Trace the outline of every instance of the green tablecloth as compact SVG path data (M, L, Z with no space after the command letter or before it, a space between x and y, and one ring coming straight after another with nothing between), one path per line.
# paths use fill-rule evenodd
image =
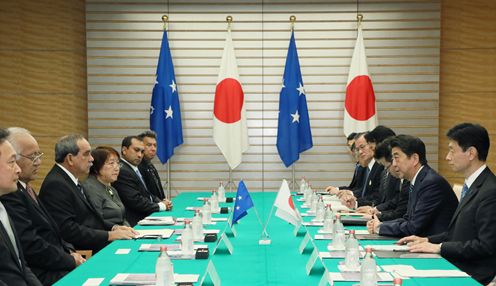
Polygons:
M305 272L305 267L310 255L310 248L301 255L297 249L304 235L305 228L301 230L299 236L293 236L293 226L272 215L267 231L272 241L270 245L258 245L262 229L254 209L250 209L247 216L241 219L240 223L236 226L237 236L230 239L234 247L234 253L230 255L224 252L210 256L219 274L223 285L317 285L323 274L324 268L318 261L315 268L308 277ZM65 285L70 286L81 285L89 278L105 278L101 285L108 285L112 277L119 273L154 273L155 263L158 256L158 252L138 252L137 250L142 243L159 243L159 240L129 240L127 241L115 241L95 255L85 263L70 273L55 285L60 286ZM378 264L410 264L420 269L454 269L456 268L444 259L377 259ZM194 212L184 210L188 206L201 206L202 202L197 200L197 197L206 195L206 193L183 193L174 199L174 210L166 214L178 217L192 217ZM478 285L475 281L469 278L427 279L427 278L405 280L404 285ZM199 274L201 279L209 260L173 260L175 273ZM277 193L251 193L252 198L262 221L266 221ZM325 259L324 263L329 271L336 271L339 260L335 259ZM325 251L328 241L314 241L320 251ZM129 254L121 255L115 254L116 250L123 248L131 249ZM207 228L225 229L225 222L219 222ZM308 231L312 238L319 228L309 226ZM161 243L174 243L175 234L170 239L162 240ZM215 243L209 243L209 248L212 252ZM336 285L351 285L354 283L336 283ZM221 206L234 206L232 203L221 204ZM227 215L214 215L214 217L227 217ZM375 242L365 241L361 244L370 244ZM382 241L378 243L392 243L392 241Z

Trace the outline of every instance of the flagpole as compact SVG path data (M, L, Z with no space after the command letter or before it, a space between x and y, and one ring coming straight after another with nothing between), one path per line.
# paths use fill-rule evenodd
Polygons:
M295 163L293 163L292 166L292 191L295 192ZM294 28L296 20L296 16L292 15L291 15L289 19L291 23L291 31L294 32Z

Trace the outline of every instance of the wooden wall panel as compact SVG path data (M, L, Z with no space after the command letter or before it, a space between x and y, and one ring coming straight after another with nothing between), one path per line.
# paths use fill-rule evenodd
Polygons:
M440 119L439 150L440 172L452 183L463 183L463 176L452 172L444 159L447 152L448 141L445 135L448 129L459 123L466 122L475 122L485 126L490 134L492 145L489 153L488 164L494 170L496 166L496 154L495 150L496 138L496 120L493 114L496 107L496 19L493 14L496 8L496 1L482 0L469 1L465 0L446 0L442 2L441 63L440 88Z
M85 22L85 1L81 0L64 1L60 0L19 0L15 1L0 1L0 100L1 106L0 127L19 126L29 129L38 140L41 149L45 154L36 187L40 185L44 177L54 162L54 144L59 137L71 133L79 133L87 136L87 116Z
M308 2L292 0L280 1L243 0L175 1L89 0L87 4L88 114L89 139L92 145L110 145L118 149L123 136L138 133L148 128L149 108L162 32L161 15L169 14L169 42L174 63L182 111L184 142L173 157L171 174L173 189L180 191L208 190L227 178L228 167L212 139L212 109L218 70L225 38L226 16L233 15L232 35L238 61L240 77L245 92L250 142L251 147L243 157L243 162L233 173L235 180L245 179L250 190L257 191L278 189L281 179L291 177L291 170L283 167L275 148L280 84L290 36L289 16L293 14L297 17L295 33L310 114L314 143L314 147L303 154L296 166L296 177L307 176L318 189L330 184L345 184L351 179L353 165L347 155L342 129L343 103L348 71L356 35L356 1L318 0ZM420 136L427 142L430 163L437 168L440 13L440 1L368 1L360 1L359 9L364 15L364 33L370 72L375 88L380 123L390 126L400 133L408 133ZM156 163L161 175L165 179L165 168Z

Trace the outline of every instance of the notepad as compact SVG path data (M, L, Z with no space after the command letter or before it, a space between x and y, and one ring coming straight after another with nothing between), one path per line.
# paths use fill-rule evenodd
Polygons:
M141 229L136 231L140 232L137 238L158 238L160 237L165 239L170 237L174 232L174 230L172 229Z

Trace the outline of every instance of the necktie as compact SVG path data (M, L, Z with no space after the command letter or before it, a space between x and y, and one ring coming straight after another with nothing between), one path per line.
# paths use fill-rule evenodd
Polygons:
M467 194L469 190L468 186L465 184L464 183L461 194L460 201L460 203Z
M77 189L79 190L85 201L86 199L87 201L87 198L84 192L84 190L82 186L78 183L77 185Z
M26 190L28 194L33 200L37 205L38 203L38 201L35 193L32 187L28 184L26 186Z
M7 233L12 244L16 254L19 261L20 263L19 252L16 243L15 238L11 224L6 210L3 204L0 201L0 222L3 226Z
M367 167L365 171L365 179L363 183L363 187L361 195L362 199L365 195L366 189L367 189L367 185L369 177L369 168Z
M139 169L135 169L135 171L140 180L147 191L148 191L148 189L140 172ZM153 202L153 196L152 198L151 193L149 197L151 202Z

